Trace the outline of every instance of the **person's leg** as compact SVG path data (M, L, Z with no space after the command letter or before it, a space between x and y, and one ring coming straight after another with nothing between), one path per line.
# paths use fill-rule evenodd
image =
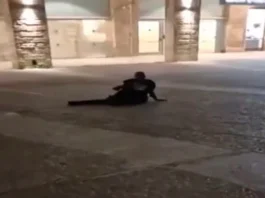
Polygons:
M124 103L121 97L118 96L120 95L115 95L117 94L109 96L106 100L106 103L111 106L120 106L124 105Z
M68 106L77 106L92 105L108 105L108 99L98 99L94 100L90 100L76 101L70 101L68 102Z
M130 95L130 91L129 93L122 91L120 91L116 93L115 94L110 96L105 99L88 100L78 101L70 101L68 102L68 106L75 106L92 105L104 105L117 106L130 105L134 105L134 101L133 103L132 98Z
M130 92L120 91L115 94L111 96L110 96L106 99L108 104L112 106L132 106L139 105L147 103L148 99L147 97L145 98L140 98L136 97Z

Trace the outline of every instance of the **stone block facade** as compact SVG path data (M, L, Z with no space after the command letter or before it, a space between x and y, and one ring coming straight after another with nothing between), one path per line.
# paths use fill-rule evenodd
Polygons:
M81 31L77 34L79 35L77 39L77 56L81 58L94 57L111 57L115 55L115 50L113 41L114 35L112 23L110 20L81 20L79 23Z
M200 0L192 0L189 9L182 5L182 1L170 0L166 0L166 37L165 56L165 60L170 62L173 61L194 61L198 60L199 39L200 9L201 4Z
M17 62L18 63L13 66L20 69L27 67L33 67L48 68L52 66L51 59L49 38L48 31L47 21L45 11L44 0L40 0L36 1L36 4L27 6L23 5L19 2L15 0L10 0L9 5L11 20L11 24L13 28L14 40L16 50Z
M9 34L7 29L6 24L3 18L0 18L0 35L1 33L0 40L0 61L11 61L12 59L12 47L9 40Z
M79 19L69 20L53 19L48 21L49 32L52 58L78 58L101 57L109 57L114 56L115 49L113 45L113 39L112 22L109 20L99 20Z
M1 0L0 3L0 35L1 33L0 42L0 61L12 61L16 59L16 56L14 44L13 29L11 25L11 21L9 9L8 0Z
M236 6L234 5L232 6L226 6L225 10L224 11L224 15L226 19L226 29L225 36L226 34L225 44L226 48L225 51L228 52L236 52L245 51L245 33L247 17L249 6L243 5Z
M130 56L138 54L138 41L139 43L138 34L138 30L139 4L138 0L110 0L111 22L112 22L113 30L113 44L114 48L113 55L116 56Z
M69 19L61 18L46 18L44 0L36 0L37 4L29 6L24 6L19 4L20 0L0 0L0 61L4 61L13 60L15 68L34 67L51 67L51 58L85 58L94 57L133 56L139 54L139 33L138 29L139 15L139 0L109 0L109 5L110 17L102 19L78 18ZM160 21L162 25L157 41L162 49L159 53L164 52L166 61L194 61L198 59L199 43L199 31L200 11L201 1L195 0L191 0L192 4L191 8L187 9L183 7L180 0L165 0L166 10L166 19L161 20L155 19L149 21ZM244 35L248 6L225 6L225 11L220 19L226 27L222 28L223 36L225 43L225 51L244 51ZM3 6L3 2L9 2L8 7ZM166 30L166 34L164 34L164 26ZM9 13L4 12L8 9Z
M6 4L9 13L3 13L3 18L1 26L8 27L10 31L4 31L4 27L0 29L5 41L2 43L0 39L0 45L5 47L0 52L0 61L7 60L12 60L15 68L36 67L51 67L51 58L82 58L104 56L110 57L115 56L132 56L138 54L138 0L112 0L110 7L112 17L106 20L80 19L69 20L59 19L53 19L47 20L45 12L44 0L38 0L36 4L27 6L23 5L17 0L3 0ZM15 52L13 56L6 55L10 50ZM10 42L9 38L13 39L13 42Z

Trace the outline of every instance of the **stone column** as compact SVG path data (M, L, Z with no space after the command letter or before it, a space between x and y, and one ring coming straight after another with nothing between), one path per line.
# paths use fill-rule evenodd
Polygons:
M249 6L242 5L236 6L237 5L234 5L230 6L226 6L224 9L224 15L226 19L225 43L225 51L228 52L236 52L245 51L245 30L246 26L247 14L249 7Z
M138 0L110 0L111 22L112 22L113 34L113 55L116 56L133 56L138 54L138 46L139 42L138 35L138 25L139 7Z
M47 20L46 16L44 0L9 0L9 8L11 20L11 24L13 28L13 32L14 42L16 50L16 57L17 61L15 61L14 68L22 69L26 67L32 67L47 68L52 67L50 47L48 31Z
M5 45L3 50L8 53L6 59L12 61L13 66L16 67L17 63L17 59L15 46L14 39L14 33L12 25L12 21L11 21L9 5L8 0L0 0L0 10L1 10L5 26L4 32L5 30L6 35L4 39L6 39L6 47Z
M166 22L165 27L165 61L171 62L176 61L194 61L198 60L199 36L199 24L200 20L201 0L166 0L166 4L165 19Z

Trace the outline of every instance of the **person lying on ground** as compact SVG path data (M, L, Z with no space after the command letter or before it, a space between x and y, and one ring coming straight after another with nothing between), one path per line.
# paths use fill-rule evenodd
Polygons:
M109 105L114 106L135 105L144 104L148 102L149 97L153 98L154 101L160 102L167 101L164 99L160 99L156 96L155 91L156 85L154 81L149 79L146 79L146 76L144 72L139 71L134 74L134 78L123 81L123 84L115 87L114 86L113 90L118 91L115 94L108 97L104 99L89 100L77 101L69 101L68 104L70 106L91 105Z

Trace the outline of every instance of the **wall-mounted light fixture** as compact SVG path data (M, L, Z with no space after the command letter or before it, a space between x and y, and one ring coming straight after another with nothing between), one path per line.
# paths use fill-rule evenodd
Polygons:
M39 0L15 0L15 3L20 4L20 5L22 9L20 13L19 20L23 20L28 24L33 24L34 22L34 21L38 20L38 18L36 14L35 7L39 2Z
M195 19L194 14L194 9L196 9L196 4L195 4L197 0L181 0L180 3L180 16L182 19L184 23L190 24L196 22L194 21Z
M34 10L35 9L29 8L24 8L23 11L22 11L19 19L22 20L26 20L24 21L28 24L33 24L37 19L38 21L38 18Z
M194 13L192 10L187 10L189 9L185 10L184 10L180 12L182 19L184 23L191 24L195 22Z
M28 6L32 6L36 4L36 0L20 0L22 5Z
M47 21L46 17L44 0L8 0L10 9L10 13L12 20L13 32L17 58L15 67L21 69L27 67L51 67L51 62L50 47L48 35Z
M185 9L191 9L192 8L193 0L181 0L182 7Z

